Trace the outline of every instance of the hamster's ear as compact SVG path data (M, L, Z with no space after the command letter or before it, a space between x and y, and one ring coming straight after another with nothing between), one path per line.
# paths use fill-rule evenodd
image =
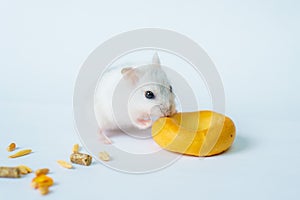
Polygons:
M123 68L121 71L121 73L123 76L125 80L129 80L134 86L138 81L139 80L137 70L131 67L126 67L128 68Z
M160 59L157 52L155 52L154 56L153 54L152 63L159 66L160 66Z

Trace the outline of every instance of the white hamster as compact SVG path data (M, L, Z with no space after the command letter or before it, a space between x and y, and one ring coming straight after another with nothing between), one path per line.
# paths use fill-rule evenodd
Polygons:
M152 126L152 117L159 117L172 115L176 112L174 96L171 86L166 74L161 67L159 56L155 53L152 60L152 64L149 64L137 67L115 68L104 72L96 89L95 94L95 106L94 104L96 118L98 122L100 135L104 137L105 143L111 143L110 139L102 132L106 130L122 129L122 127L128 127L132 126L141 129L146 129Z

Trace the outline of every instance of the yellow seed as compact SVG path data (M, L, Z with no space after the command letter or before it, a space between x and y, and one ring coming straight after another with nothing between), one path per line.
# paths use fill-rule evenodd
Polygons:
M10 143L8 147L7 146L7 151L10 152L15 150L16 146L16 144L14 143Z
M49 187L53 185L54 183L53 179L50 177L46 175L42 174L40 175L39 175L32 179L31 186L36 189L38 189L41 194L44 195L48 194L49 192ZM43 171L43 169L47 169L45 168L44 168L40 170ZM49 171L48 168L47 170Z
M75 144L74 146L73 144L73 153L78 153L79 151L79 144Z
M31 186L36 189L42 187L48 187L52 186L54 182L52 178L48 176L41 174L43 175L36 176L36 177L32 179Z
M21 174L24 175L28 173L25 167L21 166L18 166L19 169Z
M72 168L72 164L62 160L58 160L57 163L63 167L66 168L71 169Z
M45 186L46 187L40 187L38 188L40 193L43 195L45 195L49 193L49 187Z
M110 157L108 153L104 151L105 152L100 152L99 154L99 158L104 161L109 161L110 159Z
M24 165L22 165L18 166L18 167L20 171L20 173L24 175L33 172L31 171L33 170L28 167Z
M24 149L26 150L21 150L17 152L16 153L9 156L9 158L15 158L23 156L31 153L33 151L30 149Z
M27 166L23 165L18 166L21 167L22 167L26 169L28 173L31 173L32 171L32 169Z
M36 182L31 182L31 187L35 189L39 188L38 187L38 183Z
M43 169L39 169L35 171L36 176L43 175L41 174L45 175L49 173L49 169L47 168L41 168Z

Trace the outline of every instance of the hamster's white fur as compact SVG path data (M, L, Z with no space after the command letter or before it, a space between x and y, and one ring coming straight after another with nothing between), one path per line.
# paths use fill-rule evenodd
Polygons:
M103 73L100 81L95 93L95 113L100 129L100 133L106 138L106 142L110 144L110 140L103 134L103 131L108 130L118 129L121 127L128 127L133 126L142 129L149 128L152 124L151 116L161 117L162 116L169 116L176 112L173 92L166 74L160 65L160 61L157 53L155 53L152 60L152 64L149 64L138 67L132 68L131 67L122 69L118 68L111 69ZM146 92L149 91L153 94L152 98L146 97Z

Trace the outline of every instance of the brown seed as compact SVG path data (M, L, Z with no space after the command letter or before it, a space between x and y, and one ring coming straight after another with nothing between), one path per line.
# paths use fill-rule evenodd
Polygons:
M63 160L58 160L57 163L63 167L66 168L71 169L72 168L72 164L67 162Z
M41 174L45 175L49 173L49 169L47 168L41 168L43 169L39 169L35 171L36 176L43 175Z
M82 165L89 166L92 162L92 157L90 155L81 153L74 153L70 155L70 160L73 164L74 163Z
M9 158L15 158L23 156L31 153L33 151L30 149L24 149L26 150L21 150L17 152L16 153L9 156Z
M72 149L73 153L78 153L79 151L79 144L75 144L74 146L73 144L73 151Z
M31 171L33 170L28 167L24 165L22 165L18 166L18 167L20 171L20 173L24 175L33 172Z
M10 152L15 150L16 146L16 144L14 143L10 143L8 147L7 146L7 151Z
M108 153L104 151L105 152L100 152L99 154L99 158L104 161L109 161L110 159L110 157Z
M20 171L18 167L0 167L0 177L9 178L20 178L21 176L21 175Z

